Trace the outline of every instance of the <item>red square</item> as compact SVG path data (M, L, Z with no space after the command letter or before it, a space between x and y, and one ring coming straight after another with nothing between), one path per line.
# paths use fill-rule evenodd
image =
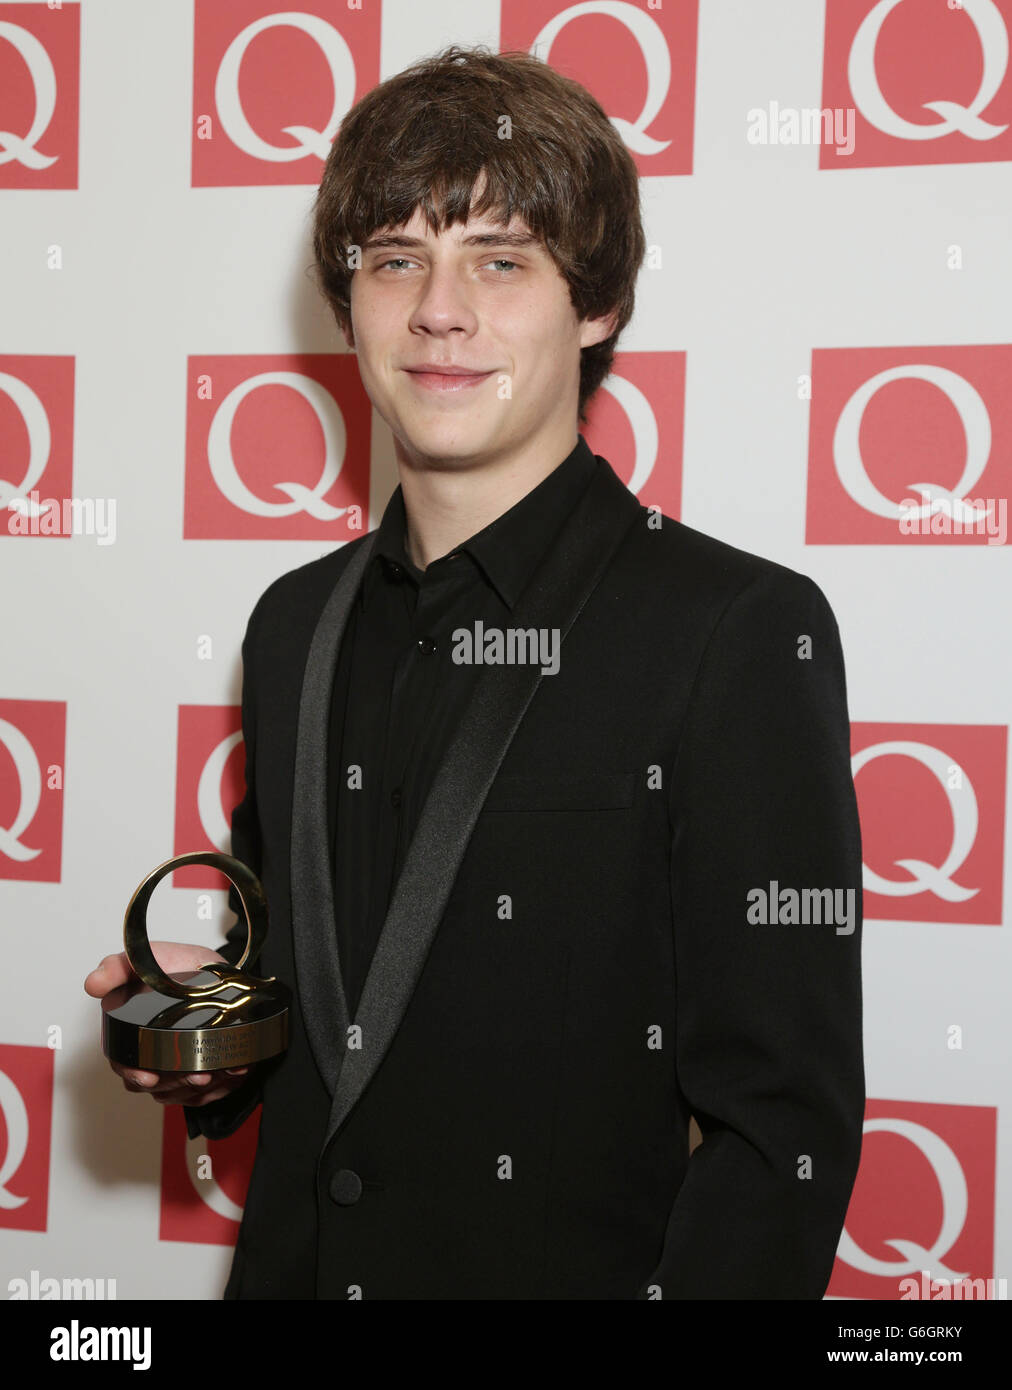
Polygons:
M915 4L892 0L826 0L822 108L853 110L855 149L843 158L827 145L820 147L820 168L835 169L1006 161L1012 158L1012 85L1008 80L1009 33L1012 28L1012 0L988 0L982 5L959 5L947 0L916 0Z
M324 540L339 544L367 533L369 521L369 469L371 445L371 404L360 379L356 357L349 354L309 354L288 356L191 357L188 362L184 528L185 539L287 539Z
M51 9L47 4L0 3L0 189L78 189L80 37L80 5L66 0L60 7Z
M235 1246L256 1151L260 1116L258 1111L236 1131L224 1140L212 1141L202 1136L194 1140L188 1140L184 1115L180 1106L165 1106L163 1133L159 1240Z
M196 0L194 11L194 49L192 163L192 187L318 184L331 143L350 108L378 82L382 7L378 0L357 8L327 0L301 0L297 6L280 7L271 0Z
M178 725L174 855L204 850L230 853L232 811L245 794L245 746L242 739L240 706L179 706ZM204 865L176 870L172 880L175 887L205 889L228 889L228 883L218 871Z
M692 173L697 50L698 0L669 0L655 8L630 4L616 5L606 14L599 7L530 0L501 0L500 51L529 51L589 90L612 121L634 159L641 175L663 176Z
M615 472L645 507L656 507L664 515L679 520L681 509L683 434L686 362L684 352L616 352L613 369L587 408L587 426L581 431L592 451L608 460Z
M19 1230L46 1231L47 1226L54 1068L54 1053L49 1047L0 1044L0 1227Z
M0 700L0 878L42 882L59 882L61 875L66 713L66 702L38 700Z
M861 1161L827 1293L829 1297L894 1300L936 1296L964 1279L993 1278L997 1110L991 1107L882 1100L867 1101ZM927 1272L927 1292L921 1273Z
M852 726L852 759L862 834L864 869L864 918L1001 925L1008 728L995 726L858 723Z
M73 495L74 411L75 360L70 356L0 356L0 509L4 509L0 535L25 536L67 536L73 532L63 526L64 505Z
M814 349L805 537L808 544L1001 545L1007 543L1008 501L1012 485L1012 401L1007 386L1012 366L1012 346Z

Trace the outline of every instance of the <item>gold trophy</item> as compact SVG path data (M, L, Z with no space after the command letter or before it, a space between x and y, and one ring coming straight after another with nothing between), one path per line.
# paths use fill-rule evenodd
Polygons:
M260 881L243 862L219 852L192 852L169 859L151 872L140 884L127 907L124 923L124 941L127 957L141 984L131 980L102 999L103 1017L102 1038L104 1055L120 1065L159 1072L194 1073L248 1065L282 1053L288 1047L288 1013L291 991L273 977L262 979L242 971L247 959L257 960L267 935L267 905ZM156 885L175 869L201 864L220 870L236 888L247 922L246 948L236 965L213 960L194 971L165 974L155 959L147 934L146 909Z

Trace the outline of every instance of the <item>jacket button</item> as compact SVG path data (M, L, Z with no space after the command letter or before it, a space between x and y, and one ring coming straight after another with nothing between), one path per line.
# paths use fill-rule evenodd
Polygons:
M332 1200L338 1205L347 1206L355 1204L361 1195L363 1188L362 1182L358 1174L352 1170L342 1169L335 1172L330 1180L329 1189Z

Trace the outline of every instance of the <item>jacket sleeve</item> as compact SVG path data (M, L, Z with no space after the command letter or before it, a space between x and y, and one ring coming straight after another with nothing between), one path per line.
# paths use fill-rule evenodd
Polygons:
M859 823L852 775L844 664L835 617L820 589L804 576L777 566L756 578L728 604L707 645L694 685L669 789L672 823L670 874L676 978L676 1068L679 1088L703 1135L674 1200L657 1266L636 1294L639 1299L819 1299L824 1296L858 1167L865 1095L861 996L862 860ZM797 890L801 907L793 922L790 901L784 890Z
M242 689L242 726L246 757L244 797L233 810L231 825L231 853L260 876L261 870L261 847L255 788L255 717L254 712L255 660L253 655L255 620L260 607L259 602L248 623L242 647L243 678ZM202 1134L211 1139L225 1138L239 1128L260 1103L263 1074L262 1065L254 1065L241 1085L221 1100L202 1107L183 1106L189 1138ZM226 943L220 947L220 954L234 965L241 956L246 943L246 922L235 887L230 887L228 898L229 907L236 914L236 920L226 933ZM246 966L254 973L258 971L259 961L249 961Z

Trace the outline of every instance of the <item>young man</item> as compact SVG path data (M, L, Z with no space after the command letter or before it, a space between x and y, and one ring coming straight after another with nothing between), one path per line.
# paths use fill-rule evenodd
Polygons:
M582 88L525 55L453 49L376 87L347 116L327 162L316 207L314 244L324 286L374 404L393 432L401 481L376 531L280 578L256 603L243 644L247 795L233 815L233 851L263 879L272 926L258 969L294 986L291 1047L282 1059L211 1080L125 1073L125 1084L186 1105L191 1135L227 1136L262 1102L259 1144L226 1298L427 1299L821 1298L858 1166L864 1101L860 982L861 858L841 651L832 610L811 580L646 510L577 432L631 313L644 246L636 169L603 111ZM160 951L165 969L195 967L209 951L182 946ZM125 962L113 956L88 981L97 995L121 981ZM825 910L812 923L784 910L780 889ZM690 1115L704 1138L689 1156Z

